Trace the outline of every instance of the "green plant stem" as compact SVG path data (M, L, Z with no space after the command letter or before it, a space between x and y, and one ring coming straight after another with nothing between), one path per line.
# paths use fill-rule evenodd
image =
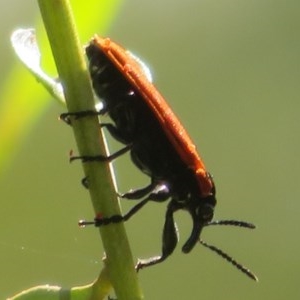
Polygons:
M74 112L94 109L94 104L93 95L83 54L83 50L77 36L75 26L71 12L70 5L67 0L38 0L39 5L61 82L62 82L67 106L69 112ZM119 300L127 300L142 299L141 293L135 270L132 256L123 223L101 227L99 228L106 255L106 265L108 272L108 276L114 288L116 294ZM84 172L89 181L89 189L93 205L96 213L100 213L105 216L120 214L118 203L116 196L112 176L111 178L109 165L105 163L92 162L83 164ZM97 116L93 117L83 118L77 120L72 123L75 137L80 155L99 155L105 153L105 147L99 127Z

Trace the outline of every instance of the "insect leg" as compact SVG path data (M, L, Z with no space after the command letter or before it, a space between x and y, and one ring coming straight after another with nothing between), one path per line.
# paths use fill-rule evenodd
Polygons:
M128 151L131 149L131 145L127 145L127 146L108 156L102 155L88 156L90 155L78 156L71 156L69 160L71 162L75 160L83 160L81 161L85 163L88 162L92 162L96 161L101 162L110 162ZM88 177L84 177L81 182L84 187L88 189L89 187Z
M108 225L114 223L119 223L125 221L127 221L129 219L146 204L149 200L148 198L147 198L143 200L136 205L124 215L114 215L110 217L96 217L93 222L83 220L79 221L79 225L82 226L90 225L94 225L97 227Z
M158 190L154 192L149 194L147 198L144 199L132 208L124 215L116 215L109 217L97 217L92 221L85 221L83 220L79 222L80 227L81 226L90 225L92 224L98 227L106 225L113 223L117 223L128 220L137 212L147 203L150 201L156 201L161 202L167 200L169 197L169 191L167 194L166 191L167 190L159 189Z
M161 256L158 256L152 257L148 259L139 260L136 267L137 271L143 268L163 262L167 257L171 255L175 248L178 242L179 237L178 236L178 232L176 224L173 217L174 212L177 210L171 201L169 205L168 205L168 206L165 218L165 222L163 231L162 244L162 252Z
M127 145L114 153L108 156L101 155L97 155L93 156L92 155L76 156L71 156L70 158L70 162L80 159L81 160L84 162L91 162L96 161L105 162L103 161L109 162L124 154L130 150L132 146L131 144L129 145Z
M155 182L152 180L151 179L151 183L147 186L143 188L129 190L128 192L121 194L117 195L121 198L132 200L137 200L142 198L154 191L157 186L157 182Z

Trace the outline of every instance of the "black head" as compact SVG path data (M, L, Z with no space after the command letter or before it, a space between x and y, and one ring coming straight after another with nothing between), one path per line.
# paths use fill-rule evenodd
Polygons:
M204 198L196 200L197 205L192 205L189 207L189 211L192 217L193 223L193 228L191 234L189 238L183 246L181 250L185 253L190 252L196 244L198 242L207 248L208 248L222 257L233 265L242 272L252 279L258 281L257 276L248 269L234 259L229 255L220 249L215 246L208 244L200 238L201 232L204 227L215 225L223 225L247 228L254 229L255 227L252 223L244 222L245 221L230 220L212 221L214 212L214 208L216 204L215 192L214 193ZM195 204L194 200L192 203Z
M214 193L203 198L198 197L191 200L187 209L192 217L193 225L192 231L190 236L182 248L182 252L186 253L190 252L198 241L202 230L213 218L214 213L214 209L217 201Z

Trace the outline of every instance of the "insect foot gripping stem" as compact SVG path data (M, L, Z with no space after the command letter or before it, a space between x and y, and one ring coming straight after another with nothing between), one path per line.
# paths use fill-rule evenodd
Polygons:
M90 155L76 156L71 155L69 160L72 162L75 160L82 160L82 162L99 162L110 162L129 151L131 147L131 145L127 145L114 153L108 156L102 155L93 155L95 156Z
M115 215L108 218L97 217L92 221L80 220L78 223L78 224L80 227L84 227L88 225L93 225L96 227L105 226L114 223L119 223L123 221L124 221L124 217L121 215Z
M84 227L87 225L93 225L97 227L108 225L114 223L119 223L123 221L127 221L144 206L149 201L148 197L140 202L132 208L124 215L114 215L110 217L104 217L100 214L97 215L94 219L94 221L89 221L81 220L79 221L79 225L80 227Z
M95 116L102 115L102 113L100 112L95 111L91 110L84 110L86 111L73 112L69 112L60 114L60 115L59 119L65 122L66 124L71 125L72 125L72 118L75 120L77 120L81 118L91 116Z

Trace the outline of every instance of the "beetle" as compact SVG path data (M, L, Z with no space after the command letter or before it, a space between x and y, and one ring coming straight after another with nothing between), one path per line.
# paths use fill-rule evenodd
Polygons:
M255 225L245 222L232 220L212 221L216 202L216 191L213 179L207 170L190 137L163 97L153 85L148 71L142 62L123 48L109 39L95 36L86 48L86 52L89 63L89 71L95 93L103 101L103 107L97 114L103 115L107 114L113 122L100 124L102 128L106 128L113 138L124 144L123 148L109 156L82 156L72 157L71 160L80 159L85 162L92 161L110 161L129 151L133 163L144 173L150 177L151 181L149 185L120 195L123 198L141 200L128 213L123 216L96 217L94 221L81 221L80 225L94 224L96 226L102 226L127 220L150 201L161 202L169 200L165 216L162 241L162 255L145 260L138 260L137 269L160 263L172 254L178 242L177 228L173 216L176 211L185 210L190 214L192 221L192 229L189 237L182 248L183 253L189 253L198 242L214 251L233 264L251 278L257 280L256 276L221 250L202 241L200 237L203 228L210 225L230 225L251 228ZM94 111L63 113L61 118L71 124L71 116L77 118L95 114Z

